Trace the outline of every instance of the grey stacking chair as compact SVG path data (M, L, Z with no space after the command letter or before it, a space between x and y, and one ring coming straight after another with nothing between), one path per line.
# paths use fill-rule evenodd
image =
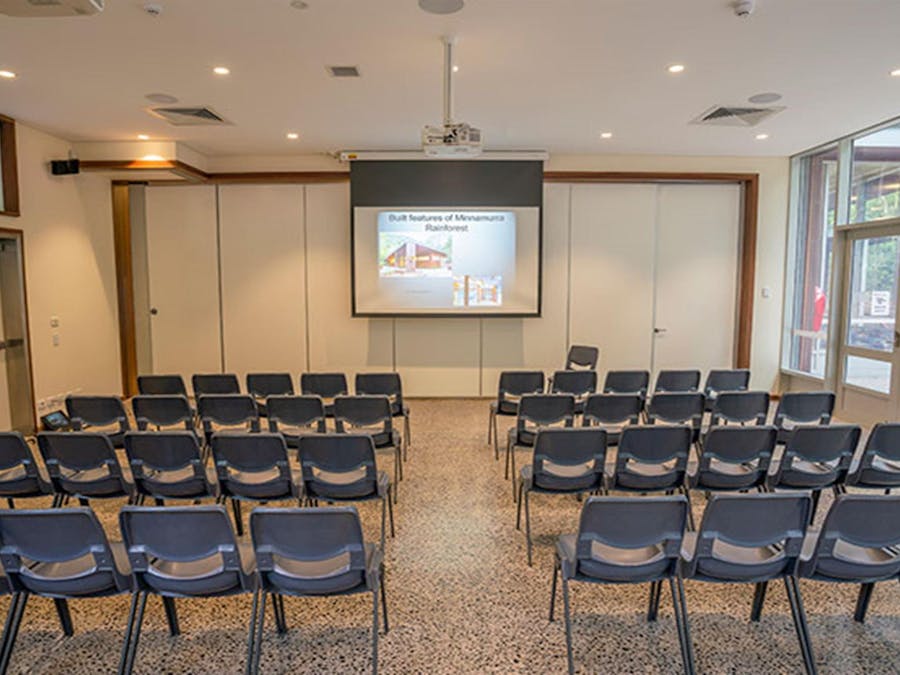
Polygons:
M397 417L403 417L404 421L403 437L404 445L404 458L408 457L408 451L411 441L410 413L409 406L404 402L401 377L398 373L390 372L388 373L358 373L355 378L355 392L359 395L381 395L388 396L390 400L392 416Z
M802 578L835 583L861 583L854 614L855 621L864 623L875 582L896 580L900 572L900 496L866 495L838 495L825 518L821 530L817 532L809 531L808 540L799 564L799 574Z
M769 476L768 485L769 489L812 490L812 505L810 517L814 517L822 489L837 488L844 484L854 454L858 445L861 433L860 427L855 425L833 425L829 426L799 426L794 428L785 446L782 457Z
M273 433L282 433L289 447L298 447L299 439L307 433L326 433L326 419L324 406L322 400L317 396L270 396L267 400L267 415L269 431Z
M365 542L358 513L354 507L325 508L254 509L250 517L252 539L255 551L261 597L257 618L255 642L249 651L254 655L252 673L258 673L267 596L318 597L372 593L372 673L377 674L378 652L379 594L383 611L384 632L388 632L388 617L384 581L383 553L378 546ZM282 600L277 597L272 601L281 606L282 619L284 615ZM284 621L279 631L287 631Z
M298 455L301 468L302 496L307 505L317 505L319 500L330 502L356 502L378 500L382 501L381 536L381 547L385 546L386 514L390 519L391 538L395 536L391 494L392 486L386 473L377 469L373 438L366 434L321 434L302 437L299 442Z
M644 401L638 393L624 394L605 393L592 395L587 398L583 412L582 426L602 427L606 431L608 445L617 445L623 428L627 425L635 425L639 423Z
M661 370L658 374L654 389L656 393L667 392L696 392L699 388L701 375L699 370Z
M551 394L570 394L575 397L576 413L581 414L588 396L596 392L597 388L597 372L593 370L565 370L554 373L549 390Z
M396 504L398 488L397 482L403 479L403 470L401 458L402 437L393 427L389 398L385 396L339 396L334 399L334 410L335 428L337 433L365 433L371 435L376 451L384 450L392 453L394 462L394 500Z
M710 426L725 424L736 424L743 425L748 424L765 425L767 419L770 399L767 391L720 392L715 399L711 408Z
M133 498L135 494L134 484L124 473L109 437L101 433L85 432L43 432L38 435L38 447L46 465L56 496L53 506L59 506L70 497L77 498L85 507L90 499Z
M688 486L692 489L708 491L730 491L763 490L766 485L767 476L776 443L777 432L773 426L717 426L710 429L704 440L697 465L687 476Z
M218 490L215 471L206 465L197 435L189 431L166 431L160 432L140 431L127 433L125 437L125 448L137 492L138 504L142 504L145 498L152 498L157 505L162 505L166 499L186 499L195 500L218 497Z
M805 493L713 495L707 506L698 532L686 534L682 549L681 572L682 578L715 583L751 583L756 585L750 620L758 622L768 580L783 579L790 605L795 628L807 673L812 674L816 672L799 585L796 576L811 509L811 497Z
M133 589L130 613L120 661L120 673L131 674L135 662L148 596L152 594L162 597L171 637L181 633L176 610L176 598L212 598L254 593L248 643L252 644L257 613L258 598L254 556L251 545L238 543L224 507L211 505L186 507L124 507L119 516L120 527L132 570Z
M653 395L646 409L647 422L652 425L660 423L664 424L689 425L692 430L692 441L696 442L699 438L704 412L704 397L702 393L696 392L661 392Z
M141 375L137 377L138 390L141 395L168 396L183 396L187 399L188 395L183 378L179 375Z
M132 400L132 407L137 427L141 431L152 429L158 430L176 428L194 430L195 413L186 397L182 395L137 395Z
M113 396L92 396L72 395L66 397L66 408L74 430L79 431L89 430L93 432L103 433L108 436L114 447L123 447L123 434L130 429L127 414L120 398Z
M519 493L515 528L520 529L523 500L525 511L526 539L528 565L532 565L532 544L529 494L533 492L545 494L579 494L596 492L604 488L604 471L607 447L607 434L604 429L594 427L554 428L538 431L535 439L532 463L522 467L519 479Z
M689 505L684 495L659 497L592 497L583 505L577 534L562 535L557 542L550 605L550 621L554 620L557 578L561 576L564 611L568 672L575 673L573 653L569 587L571 581L603 584L650 584L650 599L647 621L656 621L663 581L668 580L671 592L684 672L690 675L695 672L685 594L679 567L679 557Z
M900 487L900 423L879 423L872 428L863 451L858 461L853 464L844 484L857 488L885 490L888 494L891 489Z
M650 375L648 371L644 370L612 370L607 372L604 382L603 389L603 393L632 394L639 394L643 400L646 398L649 385Z
M42 466L37 462L28 444L19 432L0 432L0 497L6 497L9 508L14 508L14 499L49 496L53 493L52 485Z
M599 359L599 349L593 346L579 345L571 345L568 351L564 368L566 370L584 369L589 370L595 370Z
M315 395L323 399L327 418L334 416L333 400L339 396L346 396L349 392L346 377L343 373L302 373L300 379L301 393L305 395Z
M6 673L29 597L33 595L54 599L66 636L73 633L66 600L105 597L131 592L132 586L127 556L121 544L111 544L97 518L89 508L70 509L8 510L0 512L0 559L13 592L13 597L8 610L0 666L0 673ZM90 670L96 670L97 663L84 666Z
M226 430L256 432L260 431L260 424L259 415L255 400L250 395L234 394L221 394L219 395L202 395L198 400L198 413L205 437L208 442L214 432Z
M212 435L211 445L219 484L221 499L230 499L238 535L243 535L241 501L264 502L278 500L299 499L299 474L290 467L285 443L282 435L269 433L220 433Z
M750 373L749 369L713 369L708 373L703 390L706 402L706 411L712 411L716 400L720 393L727 392L738 392L747 391L749 387Z
M206 395L214 395L237 394L241 393L239 381L235 374L227 373L212 373L208 374L195 374L191 377L193 393L196 398Z
M817 424L826 425L830 424L835 403L835 395L831 392L790 392L782 395L775 412L773 422L779 431L778 444L786 443L796 425L803 424Z
M260 416L267 416L266 399L271 396L292 396L295 392L292 379L290 373L248 373L246 379L247 391L256 401Z
M497 398L490 405L488 433L488 444L493 440L495 460L499 460L499 442L497 416L514 416L518 415L519 400L523 395L544 393L544 373L540 371L502 371L499 378Z
M516 448L533 448L537 432L541 429L554 426L573 427L575 412L575 399L573 395L555 394L532 394L521 397L515 426L508 433L505 462L505 479L511 479L513 500L517 495L515 456Z

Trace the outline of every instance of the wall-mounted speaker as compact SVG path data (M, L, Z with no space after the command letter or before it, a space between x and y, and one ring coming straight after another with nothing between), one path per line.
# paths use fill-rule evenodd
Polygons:
M63 175L78 174L80 170L80 163L78 159L70 159L66 160L51 160L51 171L52 175Z

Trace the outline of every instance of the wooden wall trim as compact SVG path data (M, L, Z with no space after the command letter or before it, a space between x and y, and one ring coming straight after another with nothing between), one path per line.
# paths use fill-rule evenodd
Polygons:
M591 171L544 171L544 182L562 182L571 183L586 182L591 183L632 182L744 182L758 178L758 174L748 173L713 172L647 172Z
M3 194L3 209L0 209L0 215L16 217L20 216L20 209L18 181L16 134L15 121L11 118L0 115L0 172L2 172L2 184L0 188Z
M754 175L749 179L743 182L741 234L742 233L739 281L738 314L737 328L738 336L735 365L739 368L750 368L755 290L755 278L757 251L759 185L759 175Z
M115 263L116 267L120 352L123 396L129 397L137 394L137 362L134 295L129 184L117 183L112 184L112 197Z

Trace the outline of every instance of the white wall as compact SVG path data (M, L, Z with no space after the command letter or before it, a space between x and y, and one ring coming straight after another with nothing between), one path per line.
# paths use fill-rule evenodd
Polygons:
M71 146L66 142L18 123L16 134L21 217L0 217L0 227L23 230L31 344L36 399L57 397L76 390L94 393L121 393L117 307L110 180L105 177L87 174L55 177L49 173L49 160L67 158ZM50 329L51 316L59 317L59 329ZM59 332L59 346L52 345L53 332Z

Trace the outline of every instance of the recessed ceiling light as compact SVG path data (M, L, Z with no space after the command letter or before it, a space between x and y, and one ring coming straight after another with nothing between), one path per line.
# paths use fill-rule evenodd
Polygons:
M682 73L685 69L685 66L682 64L673 64L667 67L668 72L674 74Z
M421 9L427 12L437 14L449 14L454 13L462 9L464 5L464 0L419 0L418 3Z
M453 65L452 70L454 73L459 72L459 66L457 65Z
M602 132L599 136L603 139L611 139L613 136L612 132Z
M900 77L900 68L893 70L890 73L891 76L896 77Z
M13 79L17 77L16 73L13 72L8 70L0 70L0 78L9 79Z
M150 93L144 96L148 100L155 103L168 104L175 103L179 100L174 96L168 94L162 93Z
M291 0L290 5L293 9L303 10L308 9L309 6L308 3L303 0Z
M764 104L773 103L781 100L782 96L781 94L774 92L762 92L749 97L747 101L757 104Z
M756 140L765 140L769 138L769 135L766 133L760 133L755 136Z
M149 135L145 134L138 134L137 138L140 140L145 141L150 139Z
M295 132L290 132L286 134L287 139L292 140L296 140L299 138L299 134Z
M222 66L218 66L213 68L213 72L218 75L226 75L230 74L230 69L226 67Z

